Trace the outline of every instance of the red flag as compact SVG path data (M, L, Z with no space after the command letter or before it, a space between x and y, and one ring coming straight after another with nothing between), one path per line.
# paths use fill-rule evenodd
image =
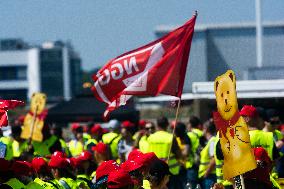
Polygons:
M24 102L15 100L0 100L0 127L5 126L9 125L8 124L8 117L7 113L9 109L12 109L20 105L24 105Z
M121 55L109 61L104 67L100 69L96 75L93 75L94 85L92 88L95 96L100 100L108 104L108 107L104 114L105 119L111 110L112 111L118 107L125 104L133 95L142 96L156 96L159 94L172 95L180 98L182 93L192 38L193 37L196 15L182 26L178 28L161 38L144 46Z

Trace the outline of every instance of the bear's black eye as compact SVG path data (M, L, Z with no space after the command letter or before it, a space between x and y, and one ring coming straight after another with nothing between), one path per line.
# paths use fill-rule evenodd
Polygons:
M229 94L229 91L227 91L227 94Z
M221 93L221 97L223 97L223 93Z

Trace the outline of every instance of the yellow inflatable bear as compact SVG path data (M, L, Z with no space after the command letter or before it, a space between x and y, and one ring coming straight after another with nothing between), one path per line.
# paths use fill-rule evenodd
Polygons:
M26 116L24 120L23 129L22 128L21 138L28 139L32 138L31 139L35 141L41 141L43 140L42 129L44 125L44 120L46 116L47 113L44 108L45 108L46 102L46 95L43 93L35 93L32 95L31 102L30 111Z
M237 99L236 88L236 81L234 72L232 70L228 70L225 74L219 76L215 79L214 88L216 97L217 105L218 112L214 112L213 115L215 124L219 131L221 147L224 157L223 173L224 179L228 180L229 179L254 169L257 167L253 152L251 148L250 139L248 129L246 124L243 118L239 115Z

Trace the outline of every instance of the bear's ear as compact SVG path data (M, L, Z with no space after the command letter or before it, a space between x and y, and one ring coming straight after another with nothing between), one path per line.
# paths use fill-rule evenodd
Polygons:
M215 90L216 92L219 84L219 83L217 80L215 83Z
M229 76L232 81L233 83L234 81L234 76L232 72L231 73L230 71Z

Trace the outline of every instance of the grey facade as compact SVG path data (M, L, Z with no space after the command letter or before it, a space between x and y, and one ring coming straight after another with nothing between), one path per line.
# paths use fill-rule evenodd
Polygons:
M284 23L263 23L263 68L257 68L256 63L256 32L254 24L230 24L218 25L196 26L191 48L190 56L184 88L184 93L191 92L192 83L197 82L212 81L219 75L230 69L234 70L237 80L255 80L284 79ZM159 26L156 30L157 37L161 37L173 29L175 27Z

